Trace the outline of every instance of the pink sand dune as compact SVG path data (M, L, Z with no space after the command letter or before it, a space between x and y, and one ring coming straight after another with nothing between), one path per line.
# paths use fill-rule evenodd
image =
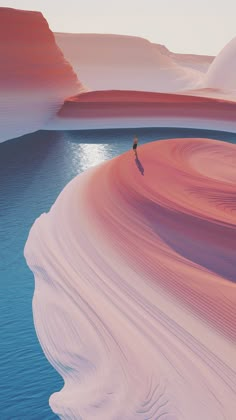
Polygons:
M132 36L105 34L79 34L55 33L55 39L67 59L73 66L81 81L85 85L91 90L109 90L113 89L169 92L194 87L201 77L201 73L195 69L188 67L182 67L168 55L163 53L153 44L147 40L139 37Z
M46 21L41 13L0 7L0 57L1 61L0 72L0 123L1 127L0 142L43 128L44 124L58 111L66 96L78 93L82 90L82 86L71 66L64 58L62 53L56 44L53 34L50 30Z
M185 95L181 94L129 91L96 91L84 93L67 99L55 118L48 124L48 128L55 129L73 128L75 129L131 127L154 126L170 126L174 127L179 126L185 127L202 128L236 131L236 123L235 119L236 107L236 102L229 100L210 97L197 96L189 93Z
M70 90L76 90L75 87L78 82L77 78L70 64L66 62L62 53L55 42L54 36L49 27L47 22L41 13L7 8L0 8L0 37L1 41L0 46L1 61L0 76L0 83L1 89L14 88L18 89L41 88L59 88L61 84L66 87L70 86Z
M50 362L66 382L61 391L51 395L50 402L53 411L63 418L134 419L161 418L165 420L234 419L236 408L235 394L236 386L236 282L235 254L236 248L236 209L235 204L236 182L236 150L234 145L207 139L180 139L154 142L138 148L136 158L132 150L77 177L64 189L48 214L43 214L32 227L25 249L25 257L35 276L35 290L33 304L35 327L43 349Z
M203 73L206 73L210 65L214 59L216 57L205 55L189 54L177 53L171 52L168 48L163 45L159 44L154 44L157 50L158 51L163 55L165 55L169 57L178 65L182 67L187 68L193 69L199 71Z

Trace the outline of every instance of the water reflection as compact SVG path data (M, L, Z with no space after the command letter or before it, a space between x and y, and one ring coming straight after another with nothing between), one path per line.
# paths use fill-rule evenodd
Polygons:
M194 137L218 139L234 143L235 141L235 134L231 133L207 130L179 128L170 128L160 127L158 128L120 129L92 130L70 131L60 132L60 139L63 150L64 160L64 164L71 177L88 169L89 167L94 166L132 149L134 131L137 134L140 142L140 146L148 142L163 139ZM144 170L139 159L135 162L141 174L144 175Z
M99 164L109 159L112 156L109 152L109 144L76 144L78 145L73 144L71 147L71 163L74 170L78 170L82 172L91 167Z

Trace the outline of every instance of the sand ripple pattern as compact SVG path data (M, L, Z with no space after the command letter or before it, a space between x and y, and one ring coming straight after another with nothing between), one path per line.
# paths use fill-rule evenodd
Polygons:
M136 160L132 150L81 175L67 185L48 214L43 214L32 227L25 249L26 259L35 276L35 291L33 301L34 321L39 340L47 358L64 379L64 388L50 397L50 407L63 419L101 419L222 420L234 420L236 411L236 359L235 355L236 315L236 274L235 259L236 237L236 149L233 145L206 139L178 139L150 143L140 148Z

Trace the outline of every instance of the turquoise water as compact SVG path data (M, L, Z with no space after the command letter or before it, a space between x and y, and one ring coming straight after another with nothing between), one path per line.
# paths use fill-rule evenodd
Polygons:
M50 132L42 131L0 144L0 302L1 313L0 322L0 420L15 419L56 419L48 405L48 397L63 386L63 381L48 363L42 352L34 330L32 314L32 298L34 287L34 279L24 260L23 251L29 230L36 218L43 212L48 211L63 187L75 176L90 167L130 149L132 142L134 130L96 130L84 132ZM180 137L206 137L219 139L235 143L235 135L229 133L184 129L152 129L135 129L141 144L158 139Z

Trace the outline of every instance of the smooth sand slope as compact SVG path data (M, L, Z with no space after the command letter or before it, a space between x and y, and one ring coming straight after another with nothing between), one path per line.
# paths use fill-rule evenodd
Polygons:
M26 259L35 276L35 289L33 305L35 327L42 347L49 361L64 378L65 385L61 391L51 396L50 407L64 419L114 419L213 420L234 420L236 409L235 393L236 387L235 330L236 324L236 272L235 268L236 222L235 194L236 190L235 145L207 139L177 139L150 143L138 149L138 157L131 151L76 177L63 191L48 214L43 214L32 227L25 249Z
M90 90L108 90L112 89L168 92L189 88L193 88L201 79L201 72L192 68L183 68L167 54L163 54L161 50L154 44L145 39L131 36L104 34L77 34L55 33L55 40L62 50L66 58L72 65L82 83Z
M25 11L7 8L0 8L0 92L0 142L43 128L44 124L54 115L63 103L66 96L78 93L82 90L82 86L79 82L71 66L66 60L55 42L54 36L42 14L38 12Z
M214 129L236 132L236 102L212 97L208 97L216 92L207 91L202 91L200 96L196 96L196 92L186 95L148 92L128 91L103 91L89 92L66 99L62 107L55 118L50 121L47 126L48 129L80 129L99 128L156 127L161 126L184 127ZM201 96L206 93L206 97Z
M154 44L156 48L161 54L166 55L172 59L175 63L182 67L190 68L199 71L205 74L214 59L216 57L212 56L203 55L191 54L184 54L171 52L166 46L159 44Z
M222 49L216 58L172 53L164 46L152 44L142 38L89 34L56 34L56 39L67 57L73 64L84 80L83 72L90 78L86 81L93 92L88 92L81 96L67 98L56 117L49 122L47 129L93 129L161 126L184 127L222 130L236 132L235 109L236 98L235 69L235 58L236 44L234 39ZM187 82L186 73L190 78Z
M207 87L214 88L216 87L223 90L236 93L236 80L235 76L236 70L236 36L223 48L214 60L207 72L205 82Z

